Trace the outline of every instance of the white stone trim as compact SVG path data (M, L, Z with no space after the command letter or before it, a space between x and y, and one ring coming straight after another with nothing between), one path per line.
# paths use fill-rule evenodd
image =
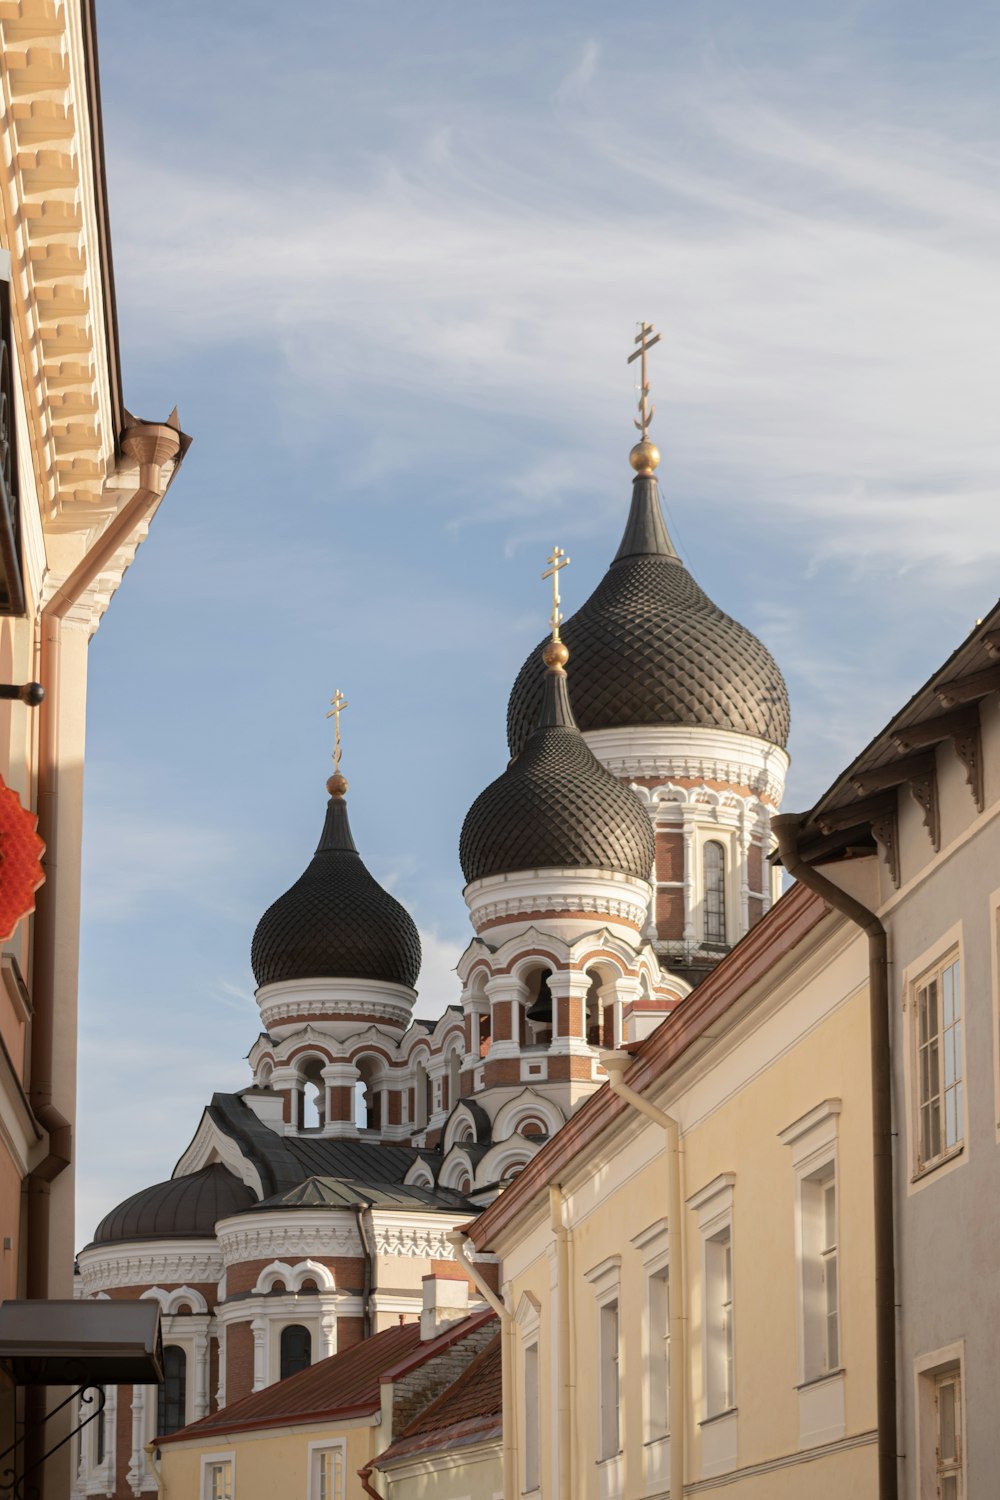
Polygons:
M409 1025L417 991L403 985L362 979L301 979L277 982L262 986L256 991L256 998L265 1027L270 1031L287 1026L301 1016L329 1015L329 1020L313 1024L330 1028L331 1034L342 1040L354 1035L356 1027L350 1016L358 1011L379 1017L384 1024L405 1029Z
M747 786L777 806L781 800L790 759L785 751L756 736L707 727L665 725L589 730L583 735L593 753L611 773L621 778L648 777L716 780Z
M150 1287L165 1284L216 1283L223 1273L222 1257L216 1243L207 1240L162 1242L140 1249L136 1243L111 1246L99 1246L79 1252L78 1258L82 1295L91 1296L111 1288L134 1286Z
M627 921L641 928L644 924L652 892L649 882L619 873L590 869L559 868L491 876L469 883L464 893L474 927L481 929L498 920L533 911L551 913L578 912Z
M354 1213L348 1208L311 1210L295 1209L287 1214L247 1214L220 1221L217 1230L220 1255L226 1267L248 1261L310 1256L357 1257L364 1253Z

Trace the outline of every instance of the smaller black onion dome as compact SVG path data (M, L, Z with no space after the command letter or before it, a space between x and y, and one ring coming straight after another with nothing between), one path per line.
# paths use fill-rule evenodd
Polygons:
M363 863L353 841L342 789L347 783L341 778L328 803L323 833L313 859L300 879L270 906L259 921L252 940L251 961L258 987L281 981L328 978L364 979L415 987L421 964L421 945L415 924L406 909L377 883Z
M573 718L565 672L555 664L543 675L541 707L534 730L504 773L482 792L466 815L460 838L460 860L467 883L494 875L549 868L582 868L613 871L648 881L654 860L655 849L652 822L636 795L604 768L587 746ZM560 643L546 646L547 660Z
M192 1238L213 1237L219 1220L254 1207L257 1200L251 1189L219 1163L213 1163L197 1172L148 1187L133 1195L108 1213L98 1226L92 1244L97 1245L152 1238Z

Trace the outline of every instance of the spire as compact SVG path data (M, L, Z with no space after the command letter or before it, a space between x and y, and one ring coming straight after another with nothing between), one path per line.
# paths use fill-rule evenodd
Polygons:
M342 750L340 715L349 705L341 690L337 689L325 718L334 718L334 748L332 754L334 772L328 779L326 784L330 797L323 829L315 854L338 852L358 853L351 831L345 800L348 784L340 769Z
M559 572L571 562L560 547L555 546L548 560L549 568L541 575L543 581L552 578L552 611L550 617L551 638L543 650L543 660L546 666L541 709L536 729L559 727L576 729L567 689L565 665L569 658L569 651L560 638L560 627L563 617L560 609Z
M342 799L345 795L349 785L339 769L342 752L340 721L340 715L349 705L339 688L331 700L331 709L327 712L326 718L334 718L335 733L334 748L332 755L334 766L334 774L327 780L327 788L333 798Z
M663 519L655 471L660 461L660 451L648 438L648 429L656 410L649 402L650 389L646 361L647 353L660 339L661 335L655 334L652 326L643 322L635 339L638 346L628 358L627 364L641 357L640 396L638 407L641 418L633 423L640 432L640 442L633 447L629 455L630 464L636 472L631 507L624 534L614 561L637 555L656 555L679 560Z

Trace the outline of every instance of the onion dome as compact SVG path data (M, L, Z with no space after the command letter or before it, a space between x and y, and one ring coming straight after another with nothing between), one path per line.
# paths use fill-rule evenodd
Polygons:
M467 884L494 875L554 868L593 868L648 880L654 861L654 835L649 817L636 795L606 770L589 749L574 720L563 665L569 654L560 640L548 643L543 656L548 668L540 682L534 728L505 772L479 795L465 818L460 838L460 860Z
M630 512L620 547L601 584L561 629L573 657L573 702L578 726L584 731L622 727L671 725L702 726L750 734L784 749L789 734L789 700L782 674L770 653L750 631L719 609L696 583L678 557L664 523L655 474L659 454L651 443L642 443L633 450L632 462L637 469ZM538 717L543 691L537 670L537 653L532 652L516 679L508 705L508 738L512 755L522 751Z
M251 962L258 987L298 979L363 979L415 988L421 961L421 946L415 923L402 905L378 884L363 863L353 841L345 802L346 780L338 771L327 783L330 794L322 836L313 859L300 879L264 912L252 939Z
M196 1172L151 1186L135 1194L113 1209L98 1225L92 1244L99 1245L143 1239L214 1238L216 1223L221 1219L251 1209L257 1201L253 1191L221 1164L214 1163Z

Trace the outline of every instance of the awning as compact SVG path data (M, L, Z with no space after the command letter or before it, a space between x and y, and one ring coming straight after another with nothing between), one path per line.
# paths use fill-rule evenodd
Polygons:
M7 1301L0 1306L0 1360L18 1385L73 1386L162 1383L163 1377L159 1303L151 1299L131 1301L93 1300L38 1300Z

